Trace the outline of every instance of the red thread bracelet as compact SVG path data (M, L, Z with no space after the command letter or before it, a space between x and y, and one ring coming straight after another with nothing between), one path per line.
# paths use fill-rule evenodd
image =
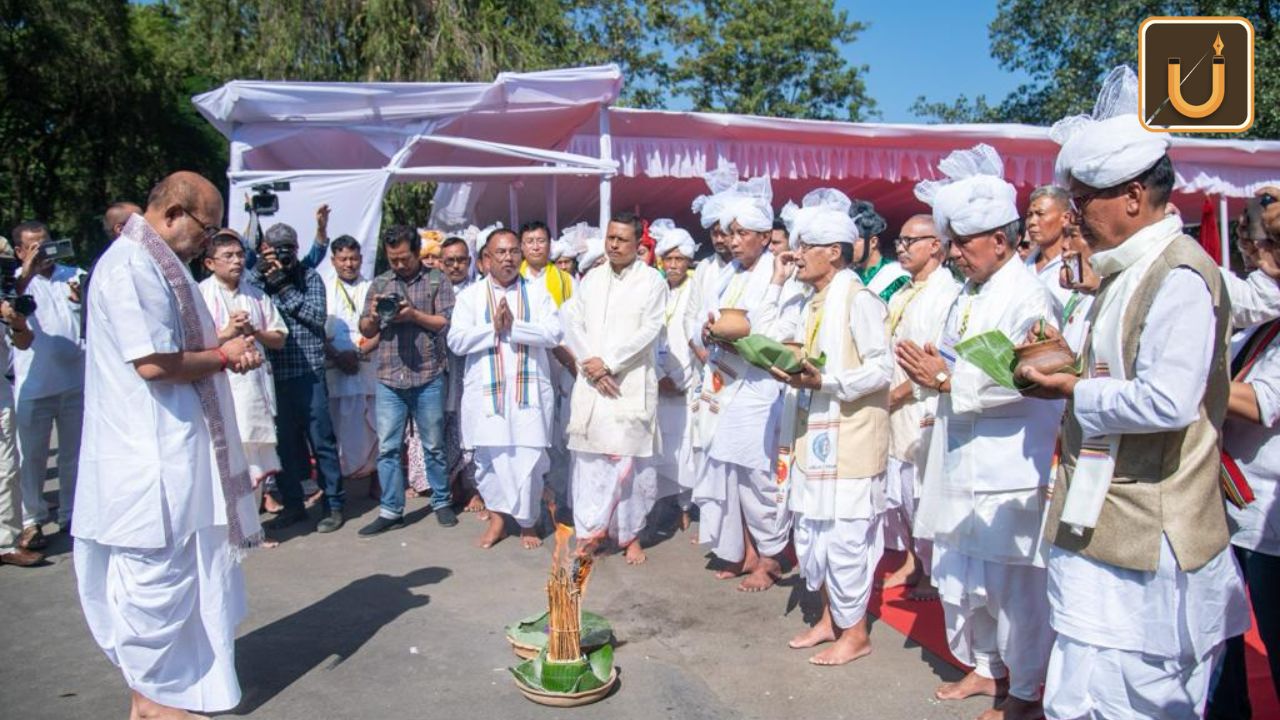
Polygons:
M220 371L224 371L228 369L229 363L229 359L225 352L221 348L217 348L216 351L220 358L221 362L221 366Z

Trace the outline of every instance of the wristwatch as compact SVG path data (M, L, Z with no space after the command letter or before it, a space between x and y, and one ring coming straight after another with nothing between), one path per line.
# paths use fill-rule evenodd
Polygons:
M941 391L942 385L948 381L950 377L949 373L945 371L939 371L934 377L935 382L934 389Z

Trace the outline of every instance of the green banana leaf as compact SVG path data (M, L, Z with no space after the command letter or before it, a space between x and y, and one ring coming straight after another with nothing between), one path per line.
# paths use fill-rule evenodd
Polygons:
M538 615L529 617L507 626L506 631L507 635L521 645L538 648L546 647L548 633L549 613L545 612ZM614 636L610 623L603 617L584 610L581 615L580 642L584 648L595 648L612 641Z
M742 358L753 365L765 370L775 367L789 374L799 373L802 366L791 349L779 342L766 336L753 334L734 342L734 347ZM820 368L825 364L826 359L825 354L808 358L811 363Z
M1001 330L994 329L961 341L955 345L955 351L959 356L980 369L1000 386L1017 391L1019 387L1015 381L1014 372L1016 361L1013 344Z
M545 648L536 656L509 669L517 681L533 689L551 693L570 694L585 692L599 688L607 682L613 671L613 650L611 645L606 644L591 653L587 657L571 663L554 663L547 660Z

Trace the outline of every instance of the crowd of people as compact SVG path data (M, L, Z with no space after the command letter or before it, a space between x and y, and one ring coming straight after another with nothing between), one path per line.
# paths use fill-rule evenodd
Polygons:
M113 204L103 222L115 239L89 275L42 260L49 231L35 222L14 229L20 288L38 302L32 316L0 304L14 358L16 399L0 394L0 562L36 566L50 512L42 497L52 426L58 425L60 529L72 532L82 605L95 639L125 674L138 718L230 709L239 701L232 645L244 608L238 557L319 509L318 533L343 527L346 480L372 475L380 509L358 535L372 537L404 526L406 493L427 496L440 526L455 527L459 509L483 514L483 549L514 533L531 550L558 524L573 526L580 554L619 552L629 565L646 562L645 541L666 516L714 554L713 574L746 592L765 591L793 566L823 601L822 618L789 641L819 665L844 665L871 652L866 613L874 584L909 586L912 601L941 603L951 652L972 671L934 691L938 700L997 697L986 718L1248 717L1242 638L1252 613L1280 680L1280 523L1273 519L1280 441L1280 187L1260 188L1235 226L1245 273L1219 269L1185 230L1169 199L1176 179L1166 136L1145 131L1112 84L1133 81L1116 72L1094 113L1059 123L1056 183L1036 190L1022 209L992 147L954 151L916 191L922 209L893 232L871 204L823 187L777 209L767 177L743 179L731 164L713 171L693 207L700 229L618 211L602 229L579 224L555 239L542 221L448 236L394 224L376 242L388 270L365 279L364 244L347 235L328 240L329 208L320 207L311 252L299 258L298 230L280 223L246 236L220 226L222 195L202 177L178 172L154 188L144 207ZM1004 366L984 360L998 340L1056 351L1071 362ZM903 564L876 581L886 547L902 551Z

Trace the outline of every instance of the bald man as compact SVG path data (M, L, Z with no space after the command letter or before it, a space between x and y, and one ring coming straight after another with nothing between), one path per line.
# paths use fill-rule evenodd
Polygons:
M87 342L86 408L74 529L74 560L82 609L95 640L122 672L132 692L131 718L191 718L189 711L218 712L236 707L241 696L234 664L234 633L246 610L239 556L262 538L226 372L246 373L264 362L250 337L242 335L220 342L211 316L187 267L220 228L224 201L213 185L194 173L176 173L153 188L144 215L133 214L98 263Z

